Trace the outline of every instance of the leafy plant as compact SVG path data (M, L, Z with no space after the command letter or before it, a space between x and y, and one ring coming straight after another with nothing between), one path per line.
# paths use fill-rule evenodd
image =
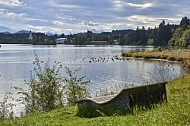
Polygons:
M90 81L83 81L84 77L77 78L76 72L80 70L80 69L73 71L75 72L71 71L68 67L65 67L67 71L65 71L68 76L66 77L61 76L61 74L60 70L63 68L60 62L55 62L51 67L50 64L50 60L48 60L45 64L41 61L39 60L39 56L38 58L37 55L35 60L34 65L36 65L30 75L30 77L28 81L24 81L27 86L27 90L25 90L21 88L15 87L15 88L21 96L21 97L17 100L22 102L25 106L25 110L26 114L33 112L47 112L52 110L56 108L63 107L66 105L64 104L71 105L75 105L77 101L84 98L87 94L86 84Z
M77 73L80 69L80 68L76 70L72 71L67 67L65 67L66 71L66 72L68 75L68 77L64 77L64 93L66 98L67 104L68 105L72 106L76 104L76 102L80 100L85 98L88 94L88 92L86 88L86 85L90 82L82 80L86 77L82 76L84 77L77 77Z
M3 98L3 99L0 103L0 120L5 120L6 119L13 118L13 108L14 104L9 102L8 100L11 98L11 99L13 98L9 95L13 95L9 93L6 93L4 97Z
M51 68L49 64L49 59L45 64L43 68L42 64L43 66L43 62L38 59L40 58L36 56L35 62L34 63L36 66L33 71L33 73L31 70L31 73L29 81L24 82L27 86L27 90L24 90L20 88L16 87L14 88L20 91L17 93L22 95L19 100L23 102L25 104L25 108L26 114L28 113L37 111L42 112L46 112L54 109L58 107L63 106L63 89L62 84L63 80L60 74L60 69L63 67L58 64L60 64L59 62L54 64Z

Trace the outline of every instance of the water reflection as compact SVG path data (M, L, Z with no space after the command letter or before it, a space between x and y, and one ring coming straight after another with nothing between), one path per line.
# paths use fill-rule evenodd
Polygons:
M166 62L145 61L141 60L136 60L132 59L134 60L127 60L117 61L106 63L91 64L91 66L89 66L81 71L88 75L87 78L91 80L91 84L89 85L89 89L91 89L92 96L93 95L102 95L102 93L107 91L111 92L115 92L115 93L120 91L124 88L132 87L133 86L137 86L145 84L149 84L166 81L174 79L174 78L179 76L182 74L182 70L179 64L169 64Z

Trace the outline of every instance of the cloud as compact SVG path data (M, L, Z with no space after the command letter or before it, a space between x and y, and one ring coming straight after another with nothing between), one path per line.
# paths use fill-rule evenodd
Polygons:
M140 4L128 3L126 4L132 7L141 8L139 9L144 9L148 8L153 7L154 4L152 3L148 3Z
M11 17L11 19L15 19L16 17L16 19L23 18L25 14L23 13L16 13L3 10L0 10L0 14L2 17L10 19Z
M131 8L136 9L146 9L154 6L154 3L136 3L128 2L121 0L114 0L113 3L116 10L121 11L127 8L133 9Z
M21 6L23 3L18 0L0 0L0 5L13 6Z
M0 25L8 27L15 30L23 29L37 31L42 31L44 32L49 31L53 31L57 33L65 32L67 34L79 32L83 32L87 30L107 31L111 31L114 29L127 29L131 28L134 29L138 26L153 27L159 24L162 20L166 20L168 22L176 24L180 21L183 16L190 16L190 7L189 9L190 1L181 0L183 1L174 0L136 0L100 0L0 0L0 17L1 15Z

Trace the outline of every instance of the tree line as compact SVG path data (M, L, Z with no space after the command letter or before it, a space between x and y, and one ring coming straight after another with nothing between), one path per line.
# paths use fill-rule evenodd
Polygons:
M67 40L64 44L84 45L95 44L91 42L97 41L102 42L100 41L107 42L104 44L110 44L110 45L114 44L125 45L144 45L165 46L181 46L186 47L190 45L190 21L187 17L183 17L181 20L179 25L166 23L165 23L164 19L158 26L153 27L155 28L150 28L146 29L143 25L142 27L136 26L138 27L134 30L130 29L126 30L112 30L111 32L93 33L92 31L88 31L84 33L81 33L66 35L63 33L60 35L54 34L56 35L47 35L44 33L33 33L33 38L32 40L28 39L29 35L28 33L18 33L12 34L4 33L0 33L0 43L11 44L37 44L52 45L56 44L55 40L58 38L67 38ZM99 44L101 43L96 43Z
M57 36L53 35L55 36L49 36L44 33L32 33L32 35L33 39L31 39L33 40L29 39L29 33L13 33L15 34L7 33L0 33L0 44L31 44L38 45L42 44L47 45L53 45L57 44L55 42L55 40Z

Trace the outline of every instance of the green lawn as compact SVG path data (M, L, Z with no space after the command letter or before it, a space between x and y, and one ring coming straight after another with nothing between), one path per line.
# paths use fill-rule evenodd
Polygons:
M189 75L182 77L175 80L167 84L167 92L168 102L158 106L154 108L149 110L143 111L134 110L134 115L118 116L117 115L109 117L86 118L81 118L76 116L75 114L78 108L72 107L59 109L43 114L38 113L29 115L21 118L10 120L2 121L0 122L0 126L5 126L3 125L12 126L61 126L59 125L68 126L143 126L141 125L148 126L176 126L189 126L190 124L190 75Z

